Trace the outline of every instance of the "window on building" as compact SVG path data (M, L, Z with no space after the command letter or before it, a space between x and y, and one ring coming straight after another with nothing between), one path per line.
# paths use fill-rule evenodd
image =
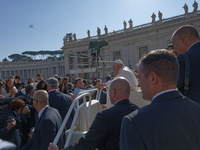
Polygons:
M120 59L121 59L121 55L120 51L115 51L117 52L113 52L113 60Z
M139 47L139 60L143 55L148 53L148 46L143 46L145 47Z

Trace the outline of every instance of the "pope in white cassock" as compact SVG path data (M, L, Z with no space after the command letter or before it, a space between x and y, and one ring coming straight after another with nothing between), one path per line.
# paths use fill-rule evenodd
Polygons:
M122 77L126 78L129 82L131 87L130 96L129 98L131 102L135 104L140 107L142 107L150 103L150 102L147 101L142 98L142 94L140 92L136 92L138 91L138 86L137 88L138 82L138 81L135 74L134 73L131 69L125 66L124 65L122 61L118 59L113 62L113 68L114 70L117 74L116 78L117 77ZM108 81L110 82L106 82L105 85L109 88L112 81Z

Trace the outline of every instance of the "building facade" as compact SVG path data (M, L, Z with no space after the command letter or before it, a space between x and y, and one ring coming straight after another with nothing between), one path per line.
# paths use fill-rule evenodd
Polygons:
M109 63L117 59L121 59L125 65L133 69L136 69L136 65L142 56L152 50L157 49L165 49L171 42L171 36L176 29L183 25L194 25L200 34L200 11L197 11L197 8L193 6L194 8L193 12L189 12L184 6L185 14L164 19L162 18L162 14L159 10L158 16L158 20L156 22L156 16L153 12L152 18L152 22L145 24L137 26L133 26L131 18L128 22L129 26L128 27L126 21L123 22L124 26L124 29L108 33L107 27L104 28L105 32L104 34L100 34L101 32L99 28L97 28L97 35L90 37L90 32L88 29L88 37L81 39L77 39L72 34L68 34L63 38L64 44L62 48L64 52L65 60L65 70L71 74L75 77L92 78L95 76L98 76L98 78L105 78L107 75L112 73L112 63ZM109 44L105 46L100 49L100 59L96 58L98 64L94 67L93 63L94 63L93 59L91 55L91 49L88 49L90 41L101 41L103 40L107 40Z
M39 73L41 73L43 79L47 80L49 77L53 77L56 73L57 74L61 76L65 76L65 68L64 59L62 60L58 60L55 58L51 60L38 60L32 61L14 62L1 62L0 65L0 74L2 79L7 78L10 76L20 75L21 76L23 81L25 82L31 77L35 79L36 79L36 75Z

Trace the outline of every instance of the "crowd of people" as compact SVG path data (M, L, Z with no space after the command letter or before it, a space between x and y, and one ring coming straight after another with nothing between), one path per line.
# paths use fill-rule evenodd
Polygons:
M0 139L8 141L13 143L16 145L16 149L43 149L47 148L50 142L52 142L59 129L61 124L65 117L71 105L73 100L77 97L78 93L77 91L85 90L89 88L93 88L98 84L102 83L102 79L90 80L86 80L79 78L73 80L68 73L65 78L55 75L46 81L43 79L41 74L37 74L36 77L38 79L29 78L25 84L19 75L8 77L8 79L0 79ZM70 128L73 118L74 114L74 110L73 110L67 123L65 129L66 130ZM104 90L101 95L100 103L106 105L106 93ZM41 117L45 119L51 116L51 123L44 121L38 125L38 120L42 120L39 118ZM60 147L64 147L64 134L59 145ZM108 80L112 80L110 75L105 78ZM96 98L96 93L97 92L93 93L93 98ZM52 114L55 114L55 119L52 118ZM5 100L10 101L4 104ZM40 136L40 140L38 142L38 136ZM56 132L54 127L57 127ZM36 138L36 133L38 134ZM42 139L47 139L43 141ZM48 107L48 111L46 110Z
M184 150L196 150L200 149L200 119L200 105L199 100L200 94L200 69L198 65L200 54L200 38L196 29L190 25L184 25L177 29L172 36L172 45L170 50L163 49L153 50L142 57L137 66L137 75L129 68L125 66L121 60L115 60L113 63L113 68L117 75L116 77L107 76L104 84L100 78L92 82L78 78L73 81L70 79L69 74L64 78L55 75L46 81L42 79L41 74L37 74L37 84L31 77L27 84L24 84L19 76L9 77L6 81L0 80L1 97L10 98L14 98L10 103L1 108L0 121L0 139L12 142L16 145L16 149L29 150L27 149L36 150L56 150L63 148L65 139L64 130L56 146L52 143L72 102L79 94L85 90L94 88L103 89L106 85L108 88L108 92L102 91L100 102L104 110L97 114L91 126L85 136L81 138L77 143L66 148L66 150L74 149L81 150L93 150L97 149L102 150L128 150L132 149L141 150L175 150L179 149ZM140 108L135 104L131 102L134 97L131 93L132 91L136 91L141 88L142 97L151 103ZM69 119L65 127L65 130L69 129L73 119L75 108L70 115ZM21 96L32 96L29 107L25 105L26 100L22 100ZM114 107L106 108L107 103L106 94L109 94L110 100ZM98 93L93 93L94 98Z

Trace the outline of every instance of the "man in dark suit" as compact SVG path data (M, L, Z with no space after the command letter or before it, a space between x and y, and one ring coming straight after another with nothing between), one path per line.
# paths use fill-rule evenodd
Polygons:
M69 95L62 93L61 92L57 90L59 85L58 80L55 78L49 78L47 82L47 89L49 93L49 106L50 106L58 110L61 116L62 120L63 121L72 103L72 99ZM71 125L73 119L74 113L74 111L73 110L66 125L67 129L69 129Z
M35 93L34 97L33 104L38 113L39 120L38 121L36 124L35 129L32 136L31 145L30 145L32 150L47 150L50 142L54 142L53 141L58 131L61 126L62 120L60 115L58 111L55 109L49 106L48 105L48 93L44 90L39 90ZM58 145L61 148L65 147L64 146L64 135L62 135L59 140Z
M15 82L13 83L16 88L19 89L19 87L23 85L24 87L25 85L25 83L21 81L21 77L18 75L16 75L15 78ZM20 90L21 90L21 89L20 88Z
M90 128L85 137L80 139L78 145L81 150L87 150L94 149L98 148L100 150L107 149L111 150L115 150L119 149L119 144L120 130L122 119L125 115L127 115L137 109L139 108L128 100L130 93L130 85L127 79L123 78L124 77L119 77L114 80L111 84L110 89L110 97L111 103L115 105L114 106L101 112L102 113L98 113L93 123Z
M101 105L108 103L107 102L107 94L104 90L103 88L101 92L100 95L101 93L99 101ZM97 85L102 84L102 80L101 79L97 79L95 82L95 86L99 86ZM95 91L94 93L94 97L95 99L97 95L97 91ZM104 109L104 108L103 107L103 109Z
M124 117L121 128L120 147L121 150L128 150L132 149L137 150L194 150L200 148L200 118L200 104L191 100L183 95L176 89L176 85L178 78L179 67L178 62L174 54L166 50L155 50L144 56L139 63L138 68L138 79L139 77L138 85L142 90L143 98L153 102L150 104L135 111L127 116Z
M200 40L198 32L193 26L189 25L186 25L179 28L173 33L172 38L173 49L175 53L177 56L180 67L179 75L179 79L177 85L177 87L182 94L185 95L191 99L195 101L200 102L200 64ZM185 91L184 86L185 88L185 78L186 66L186 62L184 58L184 55L188 55L190 67L188 71L189 73L189 79L188 90Z

